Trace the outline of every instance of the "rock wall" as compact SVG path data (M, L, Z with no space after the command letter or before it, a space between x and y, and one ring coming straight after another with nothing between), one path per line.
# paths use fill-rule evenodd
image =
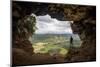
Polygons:
M27 26L24 26L28 24L26 23L25 22L25 17L28 15L23 14L25 13L21 11L23 11L19 5L15 4L13 4L12 9L12 64L15 65L31 64L33 63L29 62L33 60L31 60L32 58L33 53L34 55L33 50L33 49L32 45L28 39L29 38L31 33L29 31L28 33ZM32 28L33 30L33 27Z
M14 25L12 25L13 27L14 29L14 26L17 21L18 23L18 20L22 20L23 18L24 17L31 14L32 13L36 14L37 16L40 15L44 15L48 14L53 18L57 18L59 20L64 21L62 20L66 21L64 20L74 21L73 25L72 23L71 25L73 32L74 33L78 33L80 37L80 38L82 41L82 45L80 49L78 49L75 53L74 49L71 49L70 53L69 51L69 56L66 58L70 58L70 59L66 59L66 63L67 61L68 60L69 62L82 61L92 61L96 60L96 7L94 6L77 5L73 5L69 4L65 5L66 4L59 4L37 3L27 2L23 2L13 1L12 5L14 6L12 6L13 10L12 8L13 12L12 10L13 19L12 24L13 24L14 24ZM17 40L13 40L13 42L14 42L12 46L14 47L12 48L16 48L16 46L19 50L19 48L24 50L28 53L32 54L33 48L32 50L32 45L26 38L26 42L17 42ZM18 38L17 37L16 38L13 34L14 39ZM15 53L14 55L16 55ZM14 30L13 31L14 33ZM27 45L28 44L30 45ZM24 48L25 47L27 48Z

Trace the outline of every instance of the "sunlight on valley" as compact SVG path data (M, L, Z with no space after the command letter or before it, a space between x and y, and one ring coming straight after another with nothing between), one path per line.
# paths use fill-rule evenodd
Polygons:
M59 45L55 45L49 44L48 46L48 43L46 43L38 42L37 44L36 42L34 46L33 44L34 52L37 53L47 53L51 55L52 57L54 54L58 54L64 56L68 53L68 50L62 47L57 46Z

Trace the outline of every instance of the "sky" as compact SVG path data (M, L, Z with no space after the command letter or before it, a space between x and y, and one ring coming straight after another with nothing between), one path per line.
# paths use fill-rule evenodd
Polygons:
M51 16L47 14L48 15L40 16L36 16L36 23L37 21L36 25L37 29L35 32L37 34L72 34L72 30L70 24L70 22L74 22L72 21L60 21L55 18L51 18Z

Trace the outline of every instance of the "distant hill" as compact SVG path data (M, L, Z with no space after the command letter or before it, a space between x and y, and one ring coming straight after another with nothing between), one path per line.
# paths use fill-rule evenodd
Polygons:
M74 40L80 40L79 36L76 34L36 34L32 36L33 40L39 40L49 38L53 37L52 38L56 36L59 37L64 37L68 39L69 38L72 36Z

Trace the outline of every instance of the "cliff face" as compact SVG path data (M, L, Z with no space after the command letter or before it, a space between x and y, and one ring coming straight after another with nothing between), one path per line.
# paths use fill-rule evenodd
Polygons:
M31 15L26 15L23 11L19 5L15 4L13 4L12 9L12 41L13 39L12 44L12 60L13 58L12 63L14 65L20 65L27 64L31 64L31 62L30 62L32 58L32 56L34 53L33 54L33 49L32 45L29 40L29 38L33 33L35 30L33 29L35 26L35 18L30 16ZM28 21L27 19L33 19L30 21L31 20Z
M41 3L24 2L18 2L14 1L13 4L13 19L12 23L15 25L12 25L15 30L13 30L13 34L17 34L18 33L14 33L16 29L14 28L16 24L19 20L23 20L24 17L31 14L32 13L36 14L37 16L40 15L44 15L49 14L51 17L56 18L59 20L63 21L64 20L74 21L73 25L72 23L71 25L73 32L74 33L75 33L79 34L81 41L82 39L82 44L81 48L76 51L78 52L75 52L72 48L71 51L69 53L70 57L69 62L82 61L89 61L96 60L96 7L94 6L88 6L76 5L72 5L68 4L68 5L59 4L55 4ZM28 38L25 38L21 39L22 41L17 41L17 36L15 35L13 35L14 38L13 43L14 41L13 45L13 49L14 48L22 49L28 53L32 54L33 48L32 49L32 45L28 40ZM26 41L24 40L24 43L22 39L26 39ZM16 55L15 53L14 55Z
M87 61L96 60L96 7L92 6L73 6L65 9L67 13L69 10L69 13L67 14L65 13L66 18L70 18L69 19L74 21L73 25L72 23L71 26L74 33L78 33L78 36L79 34L81 41L82 39L82 45L80 49L79 49L77 53L73 52L75 51L73 49L71 55L72 55L71 60L71 62L76 61Z
M21 14L22 9L18 6L16 4L14 4L12 10L13 13L12 13L12 30L13 32L12 32L12 36L14 37L12 39L13 40L13 45L12 46L13 48L19 48L19 49L22 49L28 53L32 55L33 54L33 48L32 48L32 45L28 39L31 36L32 33L28 31L28 24L30 24L31 23L25 22L26 20L25 19L26 19L26 16L24 16ZM34 28L32 27L32 29ZM27 23L28 23L28 24Z

